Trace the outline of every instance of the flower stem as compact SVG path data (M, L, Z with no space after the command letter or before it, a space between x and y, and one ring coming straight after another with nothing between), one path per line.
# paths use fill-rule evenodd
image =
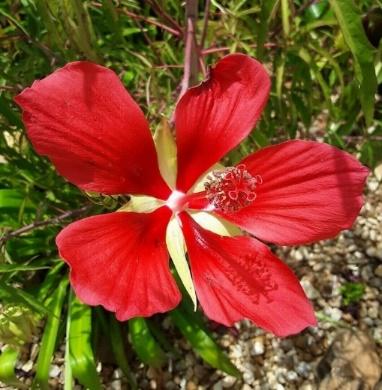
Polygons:
M196 21L198 10L198 0L186 0L186 24L185 39L184 72L179 99L181 98L188 88L196 84L198 80L199 63L198 52L195 36L196 32Z

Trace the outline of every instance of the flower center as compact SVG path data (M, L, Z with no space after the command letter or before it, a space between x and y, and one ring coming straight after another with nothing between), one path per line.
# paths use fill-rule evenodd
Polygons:
M175 190L170 194L170 195L166 202L167 207L169 207L173 212L174 213L178 213L183 210L186 202L186 195L182 192Z
M235 167L228 167L220 171L214 171L209 175L207 176L207 180L204 184L208 199L215 209L227 212L235 212L253 203L256 197L255 189L257 185L262 183L262 179L260 175L253 176L248 172L244 164L241 164Z

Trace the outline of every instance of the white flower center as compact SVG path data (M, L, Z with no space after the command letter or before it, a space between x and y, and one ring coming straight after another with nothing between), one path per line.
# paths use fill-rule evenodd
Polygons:
M187 198L186 194L180 191L174 190L170 195L166 202L166 206L170 208L175 214L181 212L184 208L186 204L186 198Z

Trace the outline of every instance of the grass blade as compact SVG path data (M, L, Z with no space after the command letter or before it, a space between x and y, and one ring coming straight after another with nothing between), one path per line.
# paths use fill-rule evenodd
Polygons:
M65 350L65 354L64 363L65 361L64 370L64 390L72 390L73 386L73 378L71 366L70 361L70 348L69 344L70 336L70 316L68 313L66 321L66 331ZM72 298L72 290L70 290L69 293L68 306L70 305Z
M131 340L134 349L141 360L145 363L153 367L159 368L165 363L166 357L164 352L159 345L151 333L145 319L140 317L138 318L134 318L128 321Z
M50 269L49 268L48 266L44 266L19 264L0 264L0 273L21 272L28 272L46 269Z
M41 343L36 368L36 374L33 382L32 389L48 389L49 387L48 383L50 366L53 354L55 349L58 331L60 323L60 318L63 304L66 294L68 282L67 278L64 278L60 283L58 287L51 297L51 298L47 300L47 304L51 309L53 314L48 317Z
M0 189L0 209L2 209L2 211L6 210L19 209L23 203L25 196L24 194L23 194L17 190L13 189ZM27 208L32 208L32 204L29 201L26 205Z
M282 26L283 30L284 38L287 38L289 36L290 30L290 23L289 19L290 15L289 3L288 0L281 0L281 8Z
M60 273L65 263L62 261L60 261L54 265L48 272L45 277L43 282L40 285L37 293L37 297L39 301L45 301L52 292L55 287L59 282L62 277Z
M91 309L88 305L83 304L76 298L73 295L69 307L69 336L69 349L70 363L73 376L84 386L90 389L95 390L101 389L101 385L96 368L96 364L91 344Z
M262 0L259 21L260 19L260 24L258 28L257 35L257 42L256 57L260 60L262 60L264 56L264 44L266 40L267 35L270 21L278 0Z
M131 372L125 350L124 346L124 342L123 338L120 324L115 318L113 314L110 317L110 334L111 344L115 359L116 359L117 363L122 370L126 377L129 383L130 389L137 389L137 385L134 377Z
M371 125L373 118L375 98L374 96L377 88L377 81L374 66L374 51L366 36L362 23L360 15L353 1L345 0L329 0L335 14L345 40L351 51L355 61L355 65L356 77L360 85L360 99L367 126Z

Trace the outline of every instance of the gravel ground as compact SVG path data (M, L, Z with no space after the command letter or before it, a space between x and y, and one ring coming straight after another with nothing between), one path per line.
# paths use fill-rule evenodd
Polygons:
M207 389L217 390L228 389L248 390L253 389L267 390L300 389L304 390L323 389L382 389L382 382L374 386L381 374L381 366L378 356L382 355L382 185L374 176L368 180L366 203L352 231L346 231L333 240L329 240L308 246L293 248L275 248L277 254L295 270L308 296L312 300L319 319L319 327L311 328L296 336L282 339L266 333L245 321L229 329L213 324L209 324L220 343L243 374L242 381L228 376L205 365L192 351L188 343L173 331L170 323L165 320L163 326L168 328L169 339L182 353L183 359L170 360L169 365L160 372L135 361L131 361L132 369L137 373L139 389L184 389L188 390ZM352 355L347 363L344 376L348 382L341 386L327 382L331 367L335 366L335 354L341 354L332 342L351 330L371 340L361 344L359 351ZM100 365L106 389L127 389L120 371L111 365ZM347 282L362 283L366 288L361 300L346 306L339 289ZM51 388L62 388L64 346L56 355L51 372ZM28 384L32 366L37 354L37 345L34 345L24 364L20 366L20 372L24 373ZM352 371L352 365L358 358L362 358L364 370L360 365ZM347 339L346 346L355 345L352 339ZM339 356L340 361L346 362L347 356ZM366 370L372 371L368 378ZM342 375L339 370L334 376Z

